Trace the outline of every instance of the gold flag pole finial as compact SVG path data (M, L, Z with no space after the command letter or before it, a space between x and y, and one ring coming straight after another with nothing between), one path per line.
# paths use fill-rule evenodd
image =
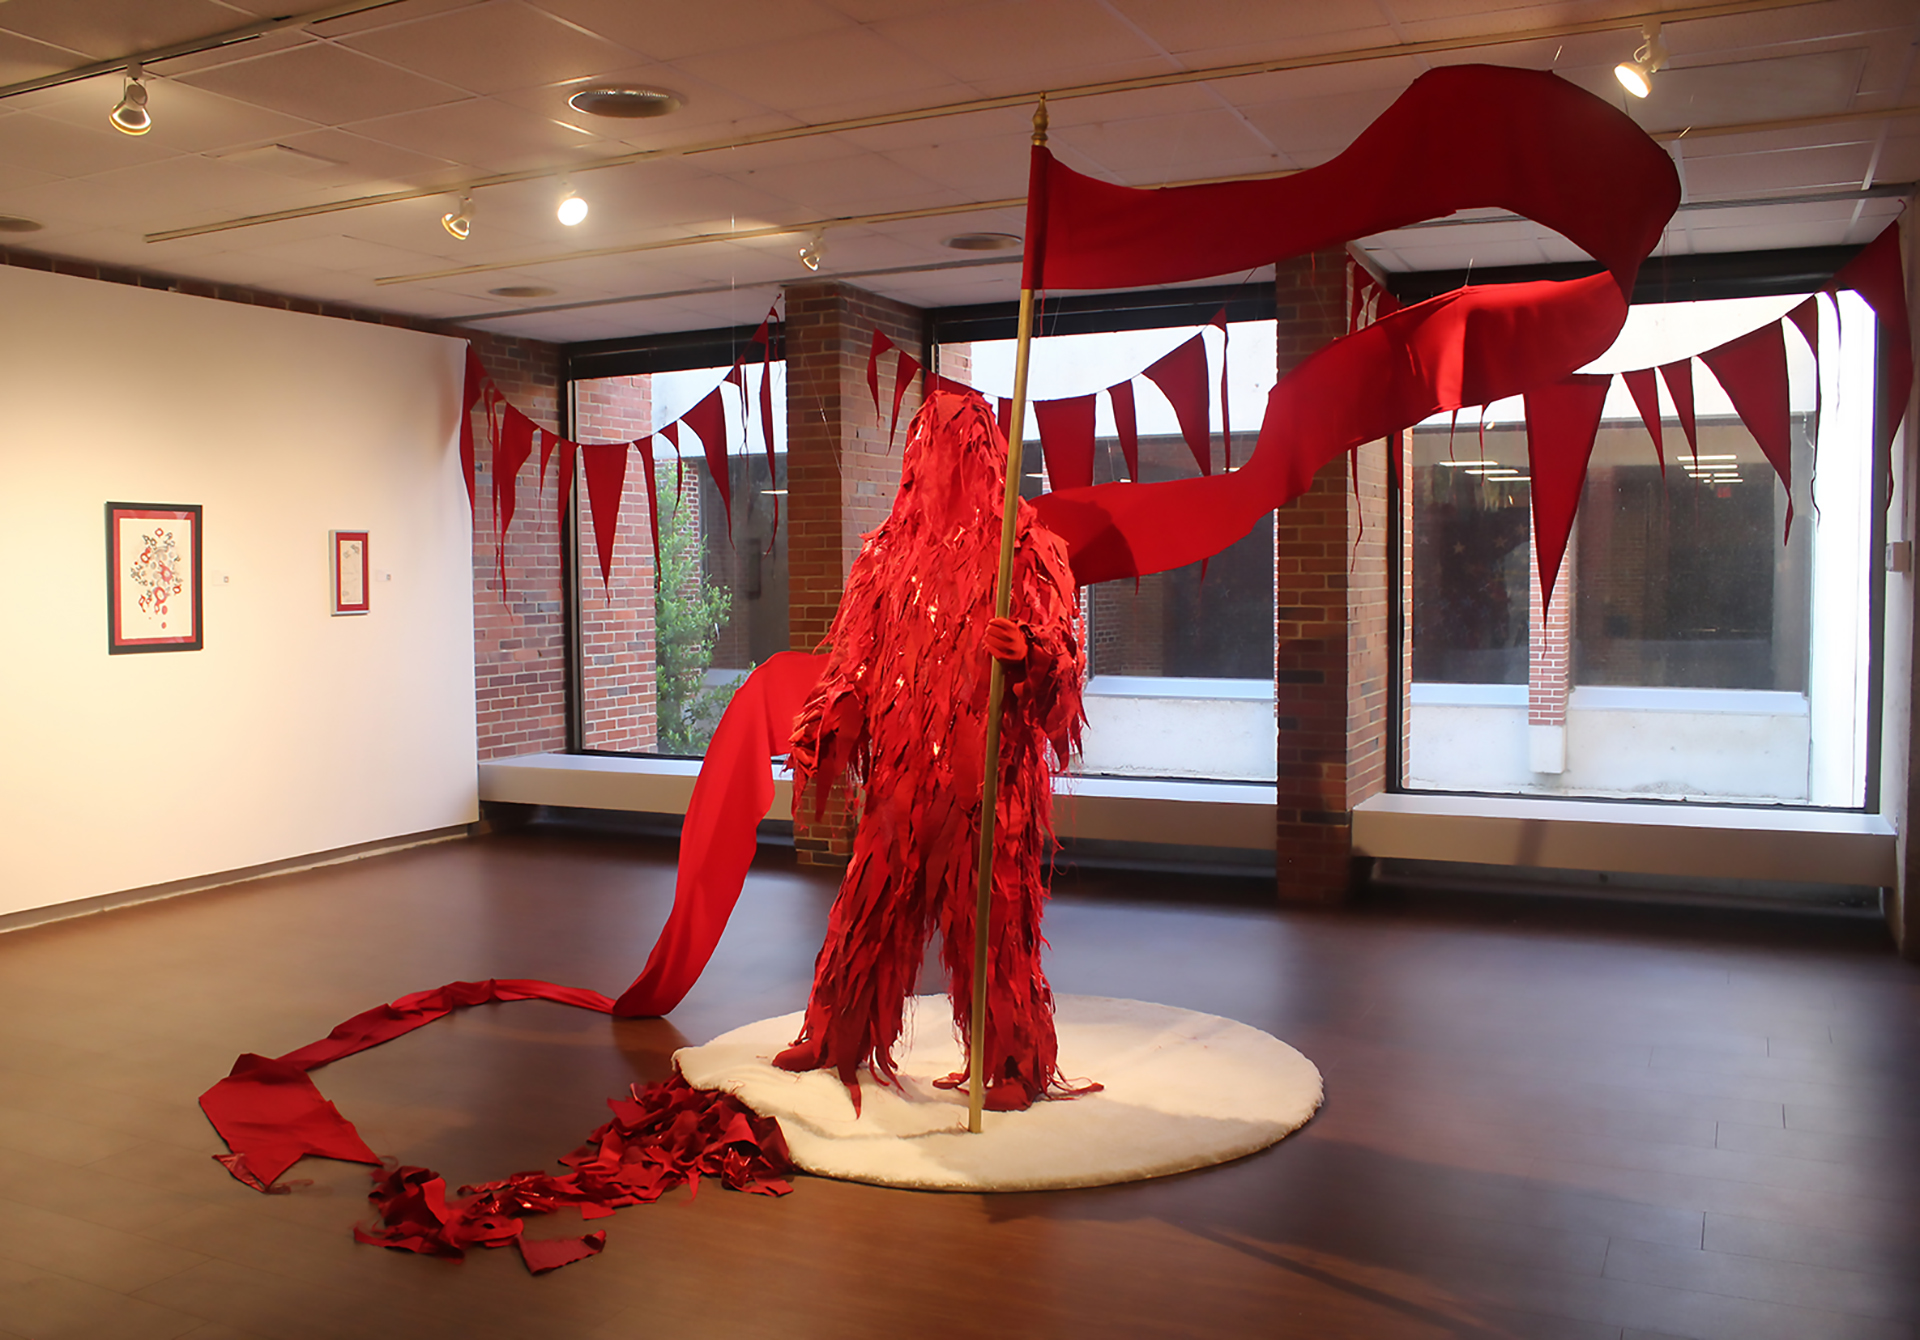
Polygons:
M1048 141L1049 116L1047 108L1046 93L1041 91L1033 118L1033 130L1032 143L1037 146L1045 146Z

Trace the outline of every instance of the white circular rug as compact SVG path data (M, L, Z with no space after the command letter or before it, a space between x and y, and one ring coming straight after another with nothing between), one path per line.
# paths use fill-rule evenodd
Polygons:
M796 1164L812 1174L898 1187L945 1190L1016 1191L1095 1186L1164 1175L1228 1161L1269 1146L1305 1123L1322 1103L1322 1076L1306 1056L1268 1034L1235 1021L1161 1005L1097 997L1061 996L1055 1002L1060 1064L1070 1082L1099 1081L1104 1090L1070 1099L1039 1102L1024 1112L985 1113L981 1135L966 1133L966 1092L936 1089L932 1082L960 1069L962 1052L944 996L912 999L897 1056L901 1090L887 1088L861 1073L862 1111L857 1117L843 1083L828 1071L791 1074L771 1066L771 1058L794 1041L803 1020L799 1013L759 1021L675 1054L675 1063L690 1085L733 1093L756 1112L778 1119Z

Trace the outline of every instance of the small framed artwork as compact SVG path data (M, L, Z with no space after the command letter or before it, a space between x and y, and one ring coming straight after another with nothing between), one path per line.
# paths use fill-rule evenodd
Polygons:
M109 654L199 650L203 648L202 611L202 506L110 502L106 503L109 643Z
M334 616L369 613L368 532L361 530L330 530L332 609Z

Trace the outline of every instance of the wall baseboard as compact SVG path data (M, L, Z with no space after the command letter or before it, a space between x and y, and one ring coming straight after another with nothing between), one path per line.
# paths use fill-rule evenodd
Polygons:
M232 870L0 915L0 934L156 901L178 897L266 877L339 864L419 846L469 837L476 825L460 824L382 839Z

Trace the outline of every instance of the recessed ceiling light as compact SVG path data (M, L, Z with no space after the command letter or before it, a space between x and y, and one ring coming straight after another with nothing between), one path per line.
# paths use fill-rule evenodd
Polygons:
M488 290L491 295L505 298L528 299L552 296L558 291L551 287L535 285L509 285Z
M1022 245L1022 239L1017 235L995 232L972 232L959 234L943 239L942 245L951 249L980 252L1016 249Z
M0 233L28 233L42 230L44 226L41 222L21 216L0 215Z
M680 94L662 88L638 85L593 85L576 91L568 100L573 109L595 116L618 119L643 119L667 115L682 105Z

